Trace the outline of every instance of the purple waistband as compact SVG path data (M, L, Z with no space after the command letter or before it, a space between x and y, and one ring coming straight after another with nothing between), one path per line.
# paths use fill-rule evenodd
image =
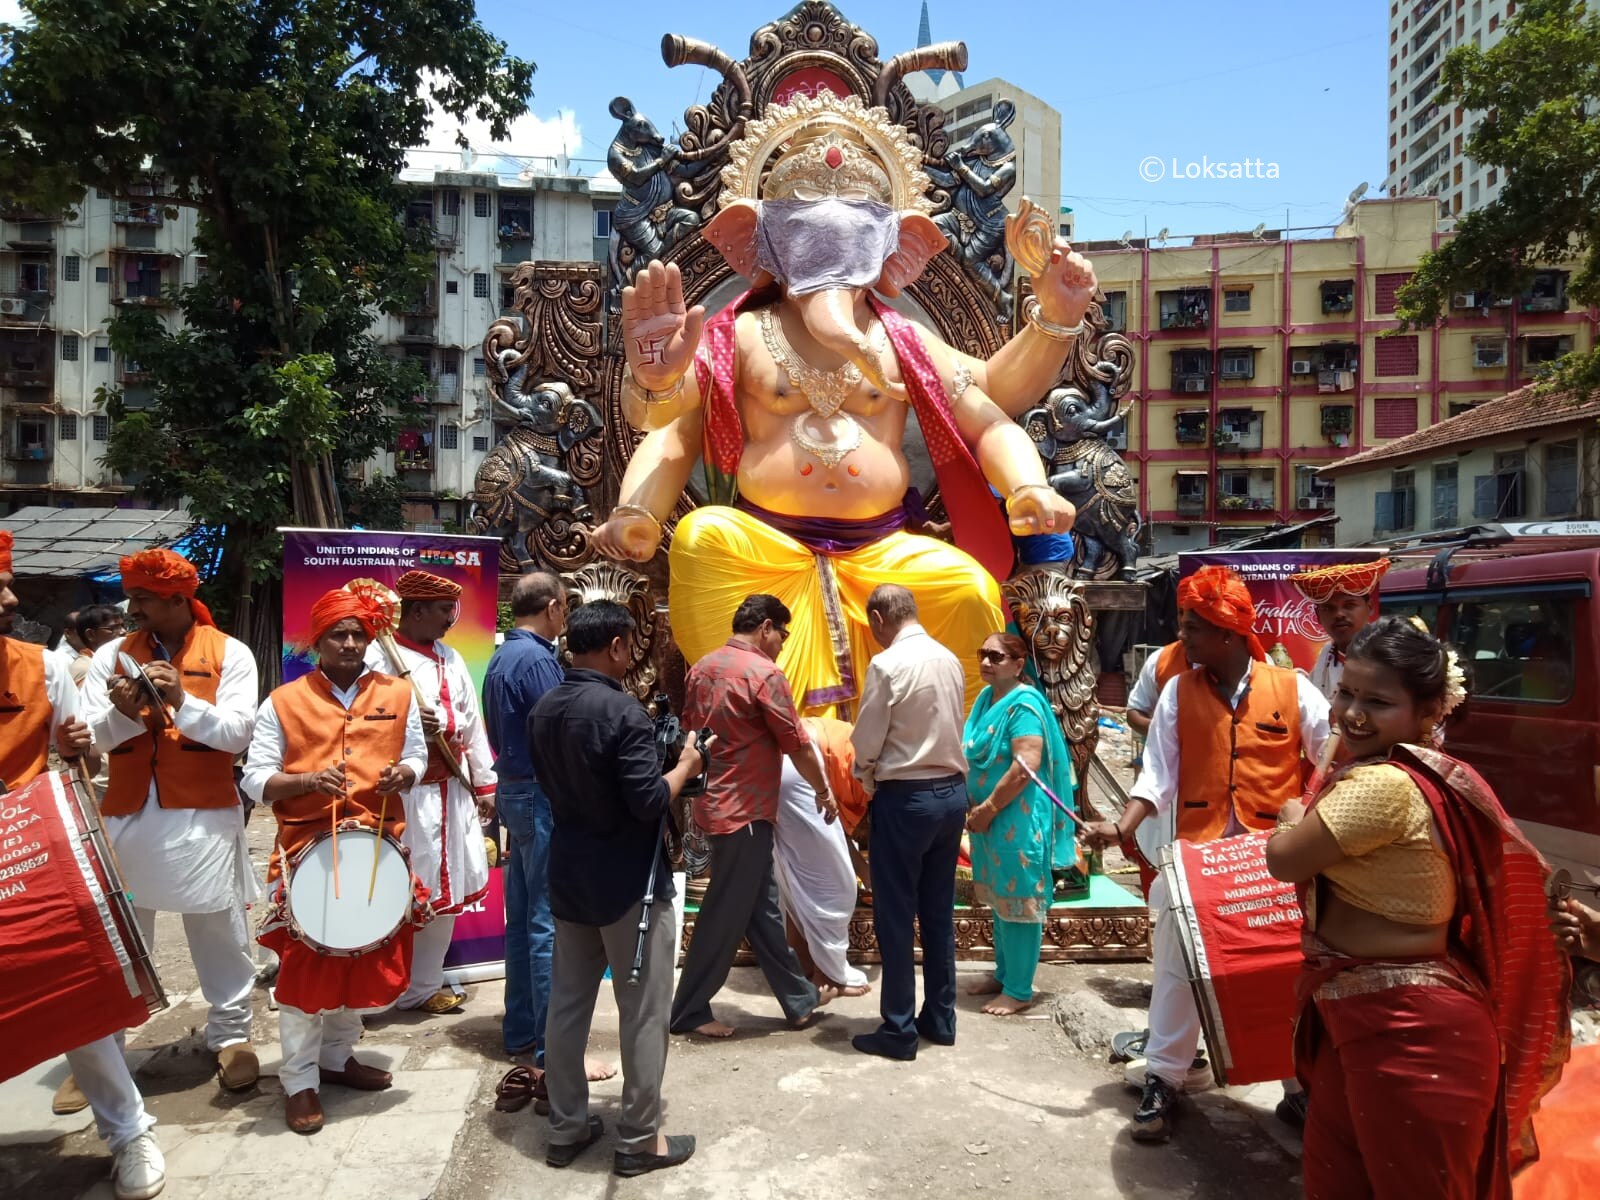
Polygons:
M735 507L755 517L776 530L792 538L816 554L831 555L846 554L876 542L905 528L911 519L910 500L913 493L908 491L907 503L877 518L851 520L832 518L798 517L769 511L741 497L735 500Z

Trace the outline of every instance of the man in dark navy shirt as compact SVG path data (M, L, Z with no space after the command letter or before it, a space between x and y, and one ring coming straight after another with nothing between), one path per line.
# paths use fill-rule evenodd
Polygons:
M532 764L551 807L550 901L555 920L555 949L546 1042L546 1082L552 1115L546 1164L565 1168L602 1134L601 1120L589 1115L584 1052L599 987L608 964L612 971L625 1070L614 1172L625 1177L677 1165L694 1153L693 1136L660 1134L661 1099L676 951L676 931L667 901L673 894L663 838L662 818L687 781L704 770L705 758L691 733L677 764L663 775L656 751L653 722L643 706L621 688L630 663L629 638L636 624L623 605L594 600L571 612L566 642L573 666L561 684L542 696L527 721ZM655 901L637 985L627 982L638 940L639 910L655 864Z
M527 717L538 700L563 679L555 644L565 626L567 611L566 587L554 573L538 572L522 576L514 586L510 603L514 624L490 662L483 684L484 718L499 781L497 811L510 836L510 854L504 878L506 920L504 1046L511 1057L530 1056L536 1069L542 1068L554 930L547 891L551 822L549 801L537 782L527 746ZM606 1078L615 1070L601 1067L591 1077Z

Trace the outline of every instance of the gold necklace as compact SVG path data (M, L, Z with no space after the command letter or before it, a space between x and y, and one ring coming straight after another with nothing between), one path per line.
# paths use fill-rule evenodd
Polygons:
M761 309L760 321L764 342L775 363L783 369L792 385L803 394L812 410L820 417L830 418L840 411L848 397L862 381L862 371L854 362L848 362L836 370L823 370L806 363L788 341L772 307ZM881 353L886 338L882 323L874 320L868 341L874 353Z

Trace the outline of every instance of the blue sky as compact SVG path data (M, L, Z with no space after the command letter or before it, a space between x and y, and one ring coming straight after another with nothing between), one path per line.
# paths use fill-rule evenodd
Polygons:
M1077 214L1079 239L1170 231L1175 236L1255 227L1318 226L1336 221L1347 194L1360 182L1381 183L1387 164L1387 2L1350 0L1332 5L1279 0L1240 0L1207 4L1165 2L980 4L929 0L934 40L964 39L970 51L968 83L999 75L1049 102L1063 114L1063 192ZM509 148L523 154L558 154L564 141L572 158L602 160L617 125L607 111L612 97L624 94L669 133L686 107L707 97L717 78L698 67L667 69L658 55L660 35L674 31L714 42L738 60L746 56L750 32L787 11L787 0L704 0L679 5L620 0L594 5L546 0L478 0L479 17L516 52L537 62L532 119L521 124ZM915 45L921 0L848 0L838 6L847 18L876 36L883 58ZM1207 160L1224 163L1260 160L1277 166L1277 178L1174 179L1172 175ZM1152 184L1140 177L1140 164L1148 158L1159 163L1166 177Z

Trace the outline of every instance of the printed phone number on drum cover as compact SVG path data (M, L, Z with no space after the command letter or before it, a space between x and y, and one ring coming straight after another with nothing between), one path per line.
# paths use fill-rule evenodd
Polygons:
M0 870L0 882L31 871L47 863L49 859L49 852L45 851L34 858L18 863ZM1 894L0 898L5 898Z
M1286 894L1280 893L1218 906L1215 912L1220 916L1232 916L1243 912L1280 907L1295 904L1295 895L1292 891Z

